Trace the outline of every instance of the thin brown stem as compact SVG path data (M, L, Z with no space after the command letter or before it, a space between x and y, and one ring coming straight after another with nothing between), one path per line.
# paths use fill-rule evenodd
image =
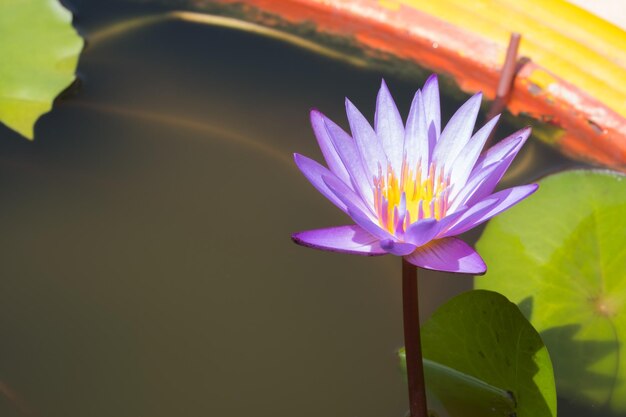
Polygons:
M515 32L511 34L504 63L502 67L494 101L493 102L487 114L487 120L491 120L495 116L503 111L507 105L515 76L519 70L518 59L518 51L521 38L520 34ZM488 139L486 147L488 147L493 139L494 128L492 134Z
M409 396L410 412L410 417L428 417L421 346L419 320L417 267L402 259L402 283L403 305L404 333Z

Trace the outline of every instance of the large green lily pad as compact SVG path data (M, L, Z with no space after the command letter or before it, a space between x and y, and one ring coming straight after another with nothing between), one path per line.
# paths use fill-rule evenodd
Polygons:
M51 109L54 98L69 85L73 82L79 54L83 46L83 41L71 25L72 15L56 0L1 0L0 5L0 89L0 121L29 139L34 137L34 124L40 116Z
M626 350L623 345L626 341L626 283L626 177L615 173L592 171L570 171L542 179L538 192L532 197L490 222L477 246L489 267L488 274L475 280L476 287L500 292L518 304L542 336L550 352L554 365L558 394L573 401L621 414L626 412Z
M501 295L490 291L479 290L461 294L440 307L422 327L422 344L426 383L429 393L430 407L439 403L451 417L551 417L556 417L556 396L552 367L548 353L540 337L516 306Z

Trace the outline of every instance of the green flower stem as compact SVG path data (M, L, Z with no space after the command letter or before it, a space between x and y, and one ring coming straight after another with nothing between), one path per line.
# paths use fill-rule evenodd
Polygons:
M408 383L410 411L410 417L428 417L421 346L419 320L417 267L402 259L402 284L403 306L404 333L406 357L406 364Z

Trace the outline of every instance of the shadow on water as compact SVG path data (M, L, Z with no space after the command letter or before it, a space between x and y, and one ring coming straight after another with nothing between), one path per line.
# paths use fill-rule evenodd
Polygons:
M365 113L372 116L381 73L329 58L278 40L222 27L166 21L110 39L85 51L80 60L81 89L63 100L36 125L36 142L28 142L0 126L0 211L2 278L0 282L0 377L40 415L48 417L247 415L264 416L402 416L406 408L405 388L396 368L395 350L402 344L399 263L394 257L362 258L318 252L294 246L289 237L293 231L347 223L342 214L315 192L290 164L292 151L322 159L307 121L309 109L314 105L345 127L343 100L348 95ZM125 3L76 1L73 6L81 32L87 37L107 23L159 11ZM455 293L472 287L469 278L424 272L422 282L424 316ZM533 153L518 176L508 178L506 186L557 168L555 154L538 143L527 148ZM404 115L422 77L407 79L384 73ZM0 402L0 415L17 415L11 404ZM533 168L537 161L549 161L550 167ZM449 113L459 103L445 103Z

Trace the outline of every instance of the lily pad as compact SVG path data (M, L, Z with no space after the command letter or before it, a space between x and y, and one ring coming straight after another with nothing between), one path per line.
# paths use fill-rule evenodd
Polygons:
M422 327L422 347L424 358L426 384L430 395L429 400L434 396L451 417L508 417L514 415L521 417L556 417L556 397L552 367L548 353L540 337L516 306L501 295L490 291L479 290L461 294L440 307Z
M509 417L515 413L515 402L511 394L505 390L493 386L481 380L431 360L424 359L424 371L427 384L429 408L438 412L444 412L465 417ZM405 352L402 348L399 353L404 373L406 371Z
M592 171L570 171L545 178L534 196L491 221L477 245L489 267L488 274L475 280L475 287L497 291L516 302L542 336L552 356L558 393L569 400L622 415L626 410L626 292L626 177L617 173Z
M0 5L0 54L0 121L29 139L34 137L34 124L40 116L51 109L54 98L69 85L73 82L79 54L83 46L83 41L72 26L72 15L56 0L1 0Z

